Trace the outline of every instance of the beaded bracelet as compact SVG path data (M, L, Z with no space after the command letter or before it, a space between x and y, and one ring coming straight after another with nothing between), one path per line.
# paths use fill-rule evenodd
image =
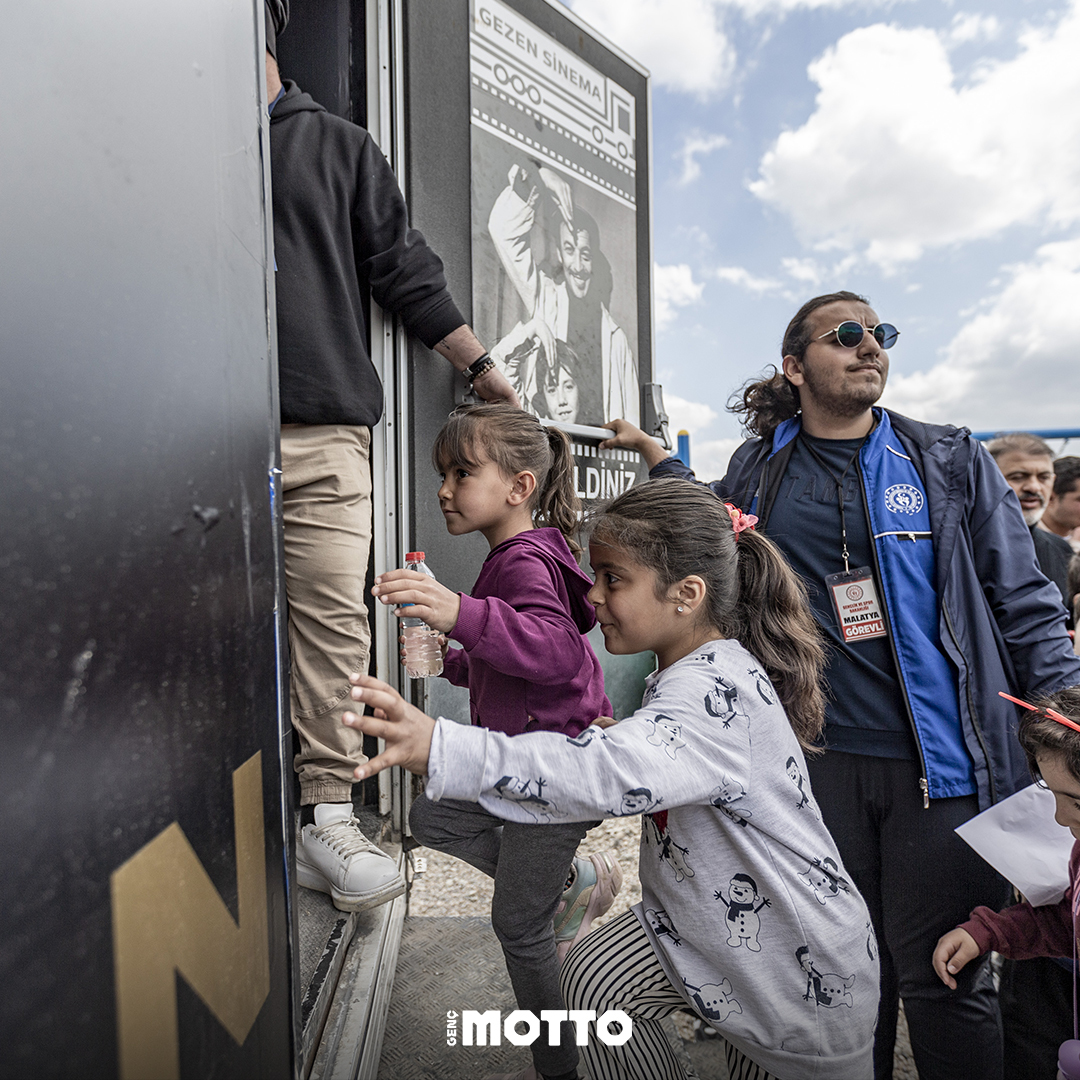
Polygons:
M488 353L485 353L465 369L462 373L467 380L472 384L478 378L482 376L495 367L495 362Z

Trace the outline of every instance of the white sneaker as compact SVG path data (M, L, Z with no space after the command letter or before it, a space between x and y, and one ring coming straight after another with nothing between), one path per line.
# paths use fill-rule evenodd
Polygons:
M360 911L382 904L405 891L405 881L394 860L368 839L361 830L350 803L340 804L318 804L315 809L315 824L302 827L296 852L297 881L302 886L331 895L335 908L344 911Z

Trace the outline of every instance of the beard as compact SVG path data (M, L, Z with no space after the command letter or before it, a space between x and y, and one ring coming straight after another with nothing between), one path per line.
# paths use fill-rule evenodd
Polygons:
M887 373L887 367L880 368L880 379L877 383L867 381L863 378L852 378L848 372L822 372L815 366L804 363L803 370L805 388L818 406L831 415L843 419L853 419L861 415L879 400L883 392Z

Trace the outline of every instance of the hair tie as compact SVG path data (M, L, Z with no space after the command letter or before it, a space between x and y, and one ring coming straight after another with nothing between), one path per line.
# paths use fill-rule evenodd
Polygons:
M732 527L737 542L738 534L747 529L753 529L759 519L756 515L749 515L744 513L733 504L725 502L724 505L731 517Z

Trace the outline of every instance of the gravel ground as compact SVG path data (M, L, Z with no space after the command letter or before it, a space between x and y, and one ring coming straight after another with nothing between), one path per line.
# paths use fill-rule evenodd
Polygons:
M414 855L427 859L427 871L413 880L408 913L413 916L469 916L489 913L492 890L492 880L472 867L450 856L424 848L417 848ZM593 924L597 927L627 910L642 897L637 872L641 822L635 817L609 819L590 831L579 848L579 854L585 855L609 849L615 852L623 871L623 886L611 910ZM910 1052L906 1024L901 1012L894 1068L894 1080L918 1080ZM690 1034L691 1024L686 1020L677 1026L684 1037Z
M416 916L464 916L485 915L489 914L492 891L492 880L471 866L451 856L425 848L417 848L414 855L427 859L427 871L413 880L409 904L409 914ZM623 885L613 907L593 924L596 928L625 911L642 897L637 872L640 831L640 822L637 817L607 820L589 832L579 848L579 856L610 849L615 852L623 871Z

